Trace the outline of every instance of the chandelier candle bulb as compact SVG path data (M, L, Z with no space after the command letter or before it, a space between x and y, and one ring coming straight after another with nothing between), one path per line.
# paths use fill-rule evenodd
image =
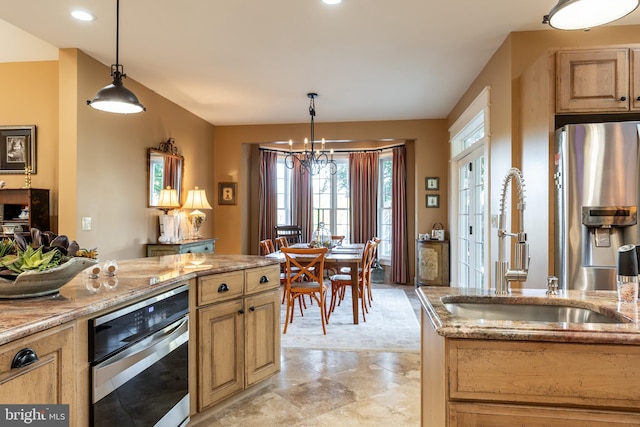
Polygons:
M289 151L291 154L292 150L292 145L293 143L291 139L289 141Z

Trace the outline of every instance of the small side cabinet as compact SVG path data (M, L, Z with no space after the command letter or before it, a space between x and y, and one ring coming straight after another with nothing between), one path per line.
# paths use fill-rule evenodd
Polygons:
M151 243L146 245L147 257L193 253L214 253L216 238L212 238L210 239L187 240L177 243Z
M416 255L417 261L416 276L416 286L426 285L437 286L449 286L449 241L427 240L416 240Z

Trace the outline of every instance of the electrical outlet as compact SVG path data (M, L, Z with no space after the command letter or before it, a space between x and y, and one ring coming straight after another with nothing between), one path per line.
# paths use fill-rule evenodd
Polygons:
M87 231L91 230L91 217L82 217L82 225L81 227L83 231Z

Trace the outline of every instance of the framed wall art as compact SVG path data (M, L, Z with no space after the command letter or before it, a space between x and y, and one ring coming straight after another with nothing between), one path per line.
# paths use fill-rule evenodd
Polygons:
M27 126L0 126L0 174L21 174L25 172L25 167L30 166L32 175L36 173L36 142L35 125L29 125Z
M429 208L439 208L439 195L426 195L426 207Z
M426 177L425 180L425 189L428 190L439 190L439 177Z
M218 205L237 205L237 183L233 182L221 182L219 184Z

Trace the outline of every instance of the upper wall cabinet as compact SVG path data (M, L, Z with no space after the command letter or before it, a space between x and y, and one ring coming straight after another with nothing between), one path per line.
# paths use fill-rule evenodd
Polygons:
M556 113L560 114L577 113L593 113L624 112L640 110L640 49L616 48L604 49L560 51L556 54Z

